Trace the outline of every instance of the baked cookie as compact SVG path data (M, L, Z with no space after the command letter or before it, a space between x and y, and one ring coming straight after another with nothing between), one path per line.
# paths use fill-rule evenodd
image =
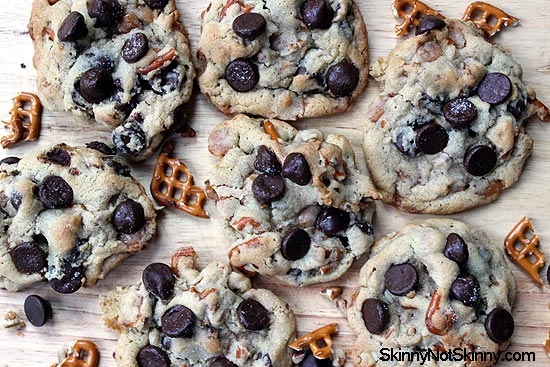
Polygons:
M0 289L18 291L44 279L59 293L71 293L77 291L82 285L91 286L104 277L130 255L145 249L151 241L156 231L156 215L153 205L140 183L130 176L130 170L119 157L99 152L111 150L105 144L95 142L89 144L90 148L69 146L64 144L41 147L23 158L8 157L0 161L0 219L3 230L0 234Z
M191 97L194 69L191 61L186 31L180 23L174 0L34 0L29 29L34 45L34 64L38 73L37 87L39 96L45 107L51 110L67 110L86 120L94 120L112 131L112 139L118 153L139 160L148 157L161 142L163 134L182 118L181 107Z
M361 270L359 281L361 289L353 296L348 312L350 326L358 336L352 356L356 366L421 366L421 360L399 362L390 360L389 353L383 353L382 348L398 350L402 352L453 351L455 360L439 364L432 359L424 366L492 366L495 361L470 358L471 363L466 363L463 352L496 353L507 348L514 330L514 321L510 312L516 296L516 283L501 250L491 242L485 233L456 220L444 219L432 219L405 226L399 232L389 235L374 244L371 257Z
M202 15L202 31L198 47L196 65L201 92L223 113L231 115L242 113L286 120L329 115L348 110L367 85L368 75L368 54L367 31L358 6L351 0L256 0L243 2L232 0L213 0Z
M348 140L343 135L333 134L326 137L317 130L297 130L283 121L252 119L242 114L215 127L209 138L209 151L220 158L210 181L210 196L217 201L217 207L226 229L226 236L234 244L229 254L231 264L251 275L258 273L277 277L286 282L295 285L305 285L338 279L352 265L353 261L368 251L373 241L373 229L371 225L374 208L372 199L379 198L369 178L356 168L354 152Z
M142 276L142 282L126 288L118 288L101 299L106 325L121 332L116 351L114 355L118 366L130 367L175 366L213 367L292 367L290 348L286 346L295 336L295 319L290 307L268 290L251 288L250 280L241 273L232 271L230 264L213 262L200 272L195 268L196 254L192 248L179 248L172 257L172 267L161 263L154 263L146 267Z
M371 73L381 84L382 91L370 107L366 124L364 147L367 163L375 184L381 191L385 202L405 211L416 213L448 214L462 211L494 200L517 180L534 144L525 129L526 121L537 111L535 91L522 83L522 68L511 56L509 52L497 44L488 42L473 24L451 19L445 21L427 16L417 29L417 36L409 38L392 50L387 59L379 61L373 65Z

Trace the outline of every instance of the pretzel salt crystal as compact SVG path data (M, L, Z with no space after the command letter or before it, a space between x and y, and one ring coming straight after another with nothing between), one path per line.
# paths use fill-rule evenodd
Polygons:
M505 26L510 26L514 27L518 25L519 19L508 14L498 8L484 2L476 1L468 6L462 18L463 21L470 21L476 25L476 27L484 31L486 35L490 37L500 31ZM492 26L491 19L496 20Z
M73 353L64 359L57 367L97 367L99 363L99 351L97 347L93 342L85 340L77 340L73 346Z
M338 332L338 323L333 323L315 330L310 333L305 335L291 343L289 347L297 351L303 350L304 348L309 347L314 357L321 359L326 359L332 356L333 352L331 348L332 342L332 335ZM326 345L324 347L320 347L317 342L323 340Z
M409 28L418 25L423 17L428 16L435 16L445 20L445 17L435 10L420 1L414 0L394 0L392 6L393 12L395 17L403 19L403 22L394 28L395 32L399 37L408 34ZM410 9L410 11L406 10Z
M14 99L14 105L10 113L11 117L9 122L4 122L4 124L10 127L12 134L10 135L4 136L0 139L0 143L4 149L21 141L33 141L38 138L40 129L41 122L42 106L38 97L34 94L26 92L20 92ZM24 109L25 103L31 103L29 110Z

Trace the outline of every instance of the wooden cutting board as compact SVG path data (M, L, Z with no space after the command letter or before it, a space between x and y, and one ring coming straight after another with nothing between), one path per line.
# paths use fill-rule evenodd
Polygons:
M57 294L45 283L15 294L0 291L0 318L11 309L24 317L23 302L28 294L40 294L52 303L55 317L43 327L36 328L29 324L18 333L14 330L0 329L0 366L49 366L56 361L56 352L61 345L70 344L78 338L92 339L101 350L101 367L116 366L112 357L118 335L104 326L97 297L120 285L128 285L138 281L145 266L154 261L168 262L172 251L180 246L194 246L200 255L199 264L201 268L212 260L226 260L227 246L215 221L191 217L180 211L165 209L159 213L159 234L149 250L130 258L94 288L81 290L71 295ZM540 247L550 255L550 194L547 190L550 177L550 127L533 120L529 129L535 140L535 148L520 180L495 203L453 216L484 229L495 242L501 245L506 234L523 215L531 217L542 242ZM550 21L547 14L547 0L500 1L492 2L522 20L520 26L505 31L494 39L510 49L524 66L525 82L536 89L540 100L550 104ZM32 0L2 1L0 5L0 119L7 120L12 98L20 91L35 92L36 73L32 65L32 46L27 29ZM547 280L541 289L515 265L511 265L518 283L518 295L514 310L516 329L510 350L516 352L535 352L536 362L526 363L527 366L548 366L550 362L542 345L550 329L549 288ZM254 281L255 286L271 289L290 304L296 314L299 335L334 321L340 324L340 332L335 340L334 347L349 350L354 340L346 319L332 301L319 293L326 285L297 288L289 287L270 279L260 277ZM180 139L176 153L189 167L200 184L207 179L215 161L207 150L208 132L224 118L197 90L186 108L191 126L197 131L197 138ZM9 155L22 155L41 144L65 142L80 145L99 138L109 141L109 133L95 131L93 127L76 122L69 114L45 111L39 141L21 144L7 150L0 150L0 158ZM300 122L294 125L304 128L319 128L325 133L339 132L348 136L356 149L360 168L366 169L362 157L360 128L365 118L368 106L379 89L372 80L368 89L351 111L337 116ZM400 41L393 32L395 20L391 14L391 0L357 0L368 27L371 60L384 56ZM377 238L397 230L404 224L426 217L402 213L379 203L374 225ZM208 5L207 1L177 0L178 7L189 33L192 47L195 51L200 31L200 13ZM430 4L449 17L461 17L468 1L430 0ZM362 258L342 279L330 284L344 287L344 298L348 299L356 286L358 271L366 259ZM144 186L149 187L155 157L133 166L133 174ZM505 362L501 366L519 366L518 362ZM213 203L208 203L207 209L214 214ZM0 133L5 134L9 130L0 128Z

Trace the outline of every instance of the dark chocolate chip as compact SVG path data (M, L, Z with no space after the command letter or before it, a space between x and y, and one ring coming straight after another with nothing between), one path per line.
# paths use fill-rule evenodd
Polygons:
M261 145L258 149L256 158L254 164L254 168L259 171L265 173L276 175L281 174L282 170L282 166L281 163L275 154L265 146Z
M262 304L255 300L251 299L246 299L239 304L237 311L238 317L241 323L246 329L255 331L264 329L268 326L269 322L269 314Z
M55 278L50 279L49 282L50 286L58 293L67 294L73 293L80 289L83 284L84 274L82 266L75 267L68 261L66 261L63 268L63 275L61 279Z
M507 107L507 110L514 116L516 120L520 120L520 119L525 111L527 106L525 101L523 97L522 97L518 99L518 100L510 102Z
M147 36L143 33L133 33L125 42L121 51L121 56L126 62L130 63L134 63L140 60L144 56L145 56L149 49L149 44Z
M372 225L369 223L364 223L360 222L355 224L362 232L370 236L374 234L374 230Z
M491 311L487 317L485 323L485 328L487 332L490 339L497 343L502 343L508 341L512 337L515 327L514 320L511 314L506 310L502 308L498 307Z
M496 153L493 148L486 145L479 145L472 148L466 152L464 159L464 165L467 172L474 176L483 176L489 173L493 170L497 163L498 158Z
M168 0L144 0L144 1L150 8L155 9L161 9L165 7L168 4Z
M451 260L459 264L464 264L468 261L469 255L468 247L463 238L459 235L455 233L450 233L447 237L445 246L444 251L444 255Z
M443 111L444 116L447 122L458 127L465 127L475 120L477 116L477 108L471 101L466 98L457 98L450 101L444 106Z
M63 42L74 42L86 36L88 33L85 22L84 17L80 12L73 11L64 19L59 28L57 35L59 40Z
M282 241L281 246L281 253L284 258L288 260L298 260L304 257L308 252L310 248L311 242L310 236L308 234L305 230L297 228L293 228L285 235Z
M478 90L479 97L484 101L490 104L499 104L505 101L509 97L512 92L512 83L508 77L504 74L500 73L488 73L485 77L480 84Z
M326 83L330 91L335 95L339 97L344 97L350 95L356 87L359 81L359 70L352 64L346 61L343 61L330 67L327 72L326 79Z
M368 331L374 334L379 334L383 332L386 328L389 321L390 317L387 305L383 302L377 299L370 298L363 303L362 310L363 319Z
M481 291L479 282L475 276L470 275L465 277L457 277L451 286L450 293L451 297L460 301L465 305L471 307L475 306L480 302L481 298Z
M229 85L237 92L247 92L253 89L258 83L260 78L258 68L256 65L249 61L242 59L238 59L231 62L227 67L225 71L225 78Z
M86 143L86 147L90 149L93 149L107 155L114 155L115 153L114 149L110 147L106 144L102 142L96 141L91 141L93 142Z
M161 318L162 332L167 335L174 338L183 337L188 337L192 336L193 328L196 318L192 310L185 306L181 305L175 305L166 311Z
M118 233L131 234L137 232L142 228L145 222L144 210L141 204L131 199L127 199L118 204L113 213L111 221Z
M89 69L81 75L79 85L81 94L87 102L97 104L110 97L114 87L113 79L110 73L106 68L100 67L94 67Z
M393 143L394 143L395 147L403 154L410 157L414 157L418 152L418 151L415 144L414 145L414 140L412 140L406 141L405 134L403 133L399 133Z
M284 194L285 190L285 185L283 179L279 176L272 175L268 174L261 174L254 179L252 186L252 191L257 200L262 203L270 203L278 200L282 198Z
M251 40L259 36L265 31L266 27L266 21L264 17L260 14L251 12L252 13L245 13L238 16L233 22L232 26L235 33L240 37L246 39Z
M13 156L9 157L7 157L1 160L0 161L0 165L2 164L6 164L10 165L17 164L21 159L21 158Z
M397 296L404 296L410 292L417 289L418 285L418 274L414 266L407 263L403 263L405 264L393 265L386 271L384 284L387 290L391 293Z
M131 175L131 171L129 166L119 161L121 160L121 159L115 156L113 157L104 157L103 159L109 167L110 167L119 175L126 177L130 177Z
M310 350L308 350L304 359L299 365L301 367L332 367L332 361L330 358L324 359L319 359L314 356L313 355Z
M420 35L432 30L439 30L443 29L446 25L445 21L438 17L429 15L428 16L424 16L418 25L415 30L415 35Z
M171 363L167 353L160 348L152 345L147 345L142 347L138 353L136 359L139 367L170 367Z
M31 295L26 298L24 305L24 311L26 316L29 321L33 326L40 327L44 325L52 316L52 309L51 305L48 301L37 295Z
M323 209L318 216L316 222L316 228L324 233L328 235L333 235L339 232L345 230L349 226L350 222L350 217L348 212L333 207L329 207Z
M163 300L166 300L170 298L174 290L175 278L173 271L168 265L161 263L152 263L145 268L142 275L142 280L144 285L149 292Z
M53 209L65 208L71 205L73 201L73 191L71 187L62 177L56 176L48 176L43 180L38 189L39 199L46 208Z
M301 9L302 19L305 24L311 29L327 29L331 26L334 16L334 11L330 4L327 0L307 0L304 4Z
M20 193L16 192L14 192L10 198L10 201L13 206L16 210L19 210L19 208L22 202L22 197Z
M282 170L282 176L301 186L307 185L310 181L312 177L309 165L304 155L300 153L290 153L285 159Z
M147 141L145 133L141 127L136 123L128 122L119 126L112 132L112 140L115 147L118 152L123 155L135 155L141 152L146 146Z
M57 147L47 153L46 154L46 160L53 163L58 164L65 167L69 166L71 162L71 158L70 154L66 151Z
M445 129L440 125L435 123L431 123L424 126L418 130L417 135L415 141L416 146L422 153L431 155L438 153L444 150L447 145L448 141L448 135Z
M96 19L95 27L108 26L113 26L122 18L123 12L123 7L115 0L87 0L87 8L89 16Z
M29 242L25 242L18 245L12 250L10 254L13 262L18 271L22 273L29 274L36 273L44 269L47 265L46 256L37 244Z
M227 359L228 358L222 357L217 357L216 359L212 361L209 365L209 367L238 367L238 366Z

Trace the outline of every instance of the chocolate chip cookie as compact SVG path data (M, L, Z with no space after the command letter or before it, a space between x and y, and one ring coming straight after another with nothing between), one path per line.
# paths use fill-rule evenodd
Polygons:
M538 111L535 91L522 83L522 68L507 51L497 44L488 42L472 24L450 19L433 21L428 16L418 27L416 37L409 38L392 50L387 59L379 61L373 65L371 73L381 83L382 91L369 108L364 145L367 163L375 184L382 192L384 201L404 211L439 214L454 213L493 201L519 178L524 164L532 149L533 142L525 129L526 121Z
M89 145L93 148L73 147L63 144L41 147L23 158L9 157L0 161L0 221L3 229L0 235L0 289L18 291L42 280L47 280L53 289L61 293L73 293L83 286L91 286L104 277L130 255L147 248L156 231L156 215L153 205L142 186L130 174L130 170L120 157L99 152L110 148L98 142Z
M278 120L253 119L243 115L239 115L219 125L213 130L209 138L209 151L220 158L210 182L210 197L217 201L217 207L225 228L227 238L234 244L229 253L230 263L250 275L258 273L275 277L294 285L305 285L333 280L342 276L355 260L368 251L373 241L373 229L371 224L374 208L372 199L379 197L369 178L356 168L354 152L348 140L343 135L333 134L326 137L317 130L298 131L288 124Z
M401 365L384 355L382 347L407 352L432 350L436 352L459 351L454 362L447 360L446 366L463 366L467 364L463 352L496 353L500 350L505 350L510 343L514 328L514 321L511 312L516 293L516 282L499 247L493 244L484 232L456 220L444 219L433 219L405 226L399 232L389 235L374 244L371 257L361 270L359 282L361 288L353 297L348 312L350 326L358 336L352 356L356 366L394 366ZM495 361L470 358L472 366L492 366ZM434 366L439 365L433 360L425 365Z
M213 262L201 271L196 270L195 263L197 256L193 248L181 248L176 251L172 258L171 266L161 263L154 263L146 267L142 275L142 281L130 287L118 288L101 299L106 325L121 332L116 351L114 355L118 366L131 367L163 366L230 367L243 366L292 367L291 353L287 345L295 336L295 318L289 306L268 290L251 288L250 280L242 274L232 270L230 264Z
M351 0L270 0L256 1L213 0L202 14L202 30L197 53L198 80L203 94L223 113L231 115L243 113L287 120L328 115L348 110L354 101L365 89L368 77L368 56L367 31L358 6Z
M45 107L51 110L67 110L86 120L94 120L105 128L112 130L112 139L118 153L139 161L148 157L160 143L165 132L182 119L181 107L190 97L194 75L186 31L180 23L174 0L35 0L29 27L35 50L34 64L38 72L38 93Z

